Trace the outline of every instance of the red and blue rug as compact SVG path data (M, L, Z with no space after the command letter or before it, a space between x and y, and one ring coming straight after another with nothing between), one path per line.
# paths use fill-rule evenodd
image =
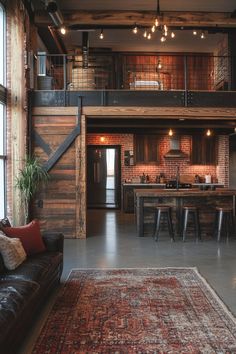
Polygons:
M214 353L221 354L236 353L236 322L234 318L211 288L199 274L195 268L159 268L155 269L93 269L73 270L64 286L61 290L37 341L33 349L33 354L83 354L107 353L121 354L132 353L147 354L151 353L186 354Z

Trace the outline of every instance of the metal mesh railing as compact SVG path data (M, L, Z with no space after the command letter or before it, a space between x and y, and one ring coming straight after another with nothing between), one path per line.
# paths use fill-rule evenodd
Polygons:
M37 58L38 75L35 88L39 90L99 90L114 89L139 90L200 90L212 91L223 90L231 90L231 58L226 56L196 55L119 55L118 59L113 55L96 55L88 56L85 61L82 55L53 55L39 54Z

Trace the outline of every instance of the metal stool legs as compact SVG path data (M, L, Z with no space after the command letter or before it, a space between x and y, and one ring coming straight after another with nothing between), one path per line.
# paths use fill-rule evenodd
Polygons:
M229 237L230 232L231 232L235 233L235 229L233 213L233 209L231 208L218 207L217 209L216 207L216 225L215 230L216 228L216 237L218 242L220 241L223 229L225 232L227 240Z
M200 227L199 214L198 209L195 207L184 207L183 209L183 213L182 232L182 238L184 242L186 239L187 228L189 220L190 214L193 218L193 221L195 230L196 240L201 240L201 234Z
M171 214L171 207L165 206L161 206L156 208L155 221L155 228L154 235L155 241L158 241L159 235L160 234L161 220L164 217L167 223L168 231L172 241L174 241L174 234L172 221Z

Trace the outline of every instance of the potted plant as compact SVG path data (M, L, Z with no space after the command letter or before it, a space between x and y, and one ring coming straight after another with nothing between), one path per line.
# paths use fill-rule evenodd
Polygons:
M27 223L29 220L29 207L33 198L35 195L39 187L42 182L47 182L49 178L49 174L44 169L35 156L26 156L24 168L20 171L19 175L16 179L15 186L20 190L22 195L25 215L25 222Z

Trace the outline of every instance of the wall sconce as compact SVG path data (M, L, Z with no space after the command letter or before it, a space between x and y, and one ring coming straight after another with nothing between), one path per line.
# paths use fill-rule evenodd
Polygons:
M160 59L159 58L157 65L157 69L160 69L158 70L162 69L162 64Z

